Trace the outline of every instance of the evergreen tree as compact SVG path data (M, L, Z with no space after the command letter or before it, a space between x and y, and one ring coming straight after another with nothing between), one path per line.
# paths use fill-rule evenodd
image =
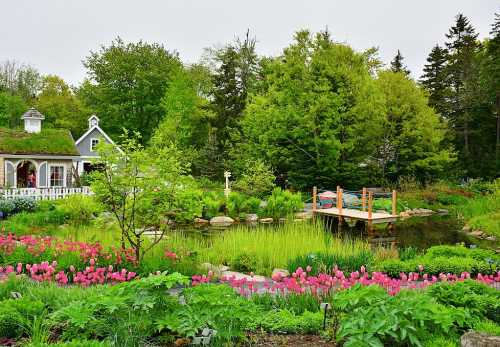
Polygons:
M446 49L436 45L431 51L427 59L427 63L424 67L420 82L429 93L429 105L433 107L443 118L447 119L449 115L449 110L447 105L450 92L449 86L449 82L447 78L447 61L448 57Z
M471 95L473 91L473 85L472 81L474 72L474 56L478 50L477 34L467 18L462 14L457 15L455 24L450 28L449 32L446 36L448 40L446 44L449 53L448 74L452 89L450 101L450 119L452 127L455 131L457 148L461 149L465 162L465 166L470 158L470 131L471 115L470 111Z
M237 137L240 131L240 122L246 105L249 92L255 85L258 67L258 60L255 50L255 39L249 37L248 31L244 40L237 39L236 42L214 52L213 57L216 67L212 82L213 88L211 97L212 101L212 111L214 115L211 119L211 124L213 128L210 147L207 151L215 156L212 160L218 162L218 169L215 174L220 177L223 170L235 137ZM217 153L214 153L214 145Z
M396 55L393 60L392 60L390 65L391 65L390 69L394 72L399 72L403 73L408 76L410 72L404 64L403 62L404 58L400 51L401 50L398 50Z

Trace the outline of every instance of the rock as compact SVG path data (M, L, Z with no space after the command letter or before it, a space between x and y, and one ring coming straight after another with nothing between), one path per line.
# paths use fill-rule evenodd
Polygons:
M237 272L233 271L224 271L220 273L222 277L223 276L227 278L233 278L236 280L240 280L244 278L248 281L265 282L269 280L267 278L263 276L257 275L252 276Z
M426 216L431 215L435 213L433 210L421 208L415 208L417 209L413 209L411 212L412 215Z
M496 241L497 240L495 236L489 236L485 238L485 240L492 241Z
M282 277L288 277L290 274L288 270L284 269L275 268L272 272L272 278L273 278L279 274Z
M479 238L483 236L483 232L480 230L475 230L469 233L470 236L471 234L471 236Z
M448 215L449 213L450 212L446 209L438 209L435 211L439 214L444 215Z
M300 212L295 214L295 218L298 219L310 219L314 216L313 215L312 211L307 211L309 212Z
M231 217L223 216L216 216L218 217L214 217L210 220L210 224L212 225L221 226L228 226L234 223L234 221Z
M273 218L262 218L258 220L260 221L258 222L263 223L273 223Z
M195 218L194 221L195 224L208 224L209 222L208 220L201 218Z
M210 263L202 263L200 266L200 267L208 272L208 271L212 271L216 276L221 276L222 273L228 271L229 269L229 267L224 265L219 265L217 266Z
M462 231L466 232L470 232L471 231L471 227L467 225L464 225L462 229Z
M408 211L404 211L400 213L400 217L403 218L409 218L411 216L409 212Z
M253 223L258 222L258 218L257 214L247 214L245 217L245 221L248 223Z
M500 336L493 336L483 333L473 331L469 331L463 335L460 340L461 347L500 347Z

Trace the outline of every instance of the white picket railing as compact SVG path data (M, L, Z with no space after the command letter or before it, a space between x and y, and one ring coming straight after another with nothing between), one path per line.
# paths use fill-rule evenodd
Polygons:
M9 199L20 197L27 197L32 198L36 200L52 200L64 198L76 194L91 195L92 193L89 187L82 187L80 188L16 188L0 189L0 198Z

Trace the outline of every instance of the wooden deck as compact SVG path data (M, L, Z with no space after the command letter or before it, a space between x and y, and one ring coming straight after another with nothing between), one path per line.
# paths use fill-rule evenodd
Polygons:
M338 208L328 208L326 209L316 209L314 213L321 214L331 216L340 217L370 222L374 224L381 223L390 223L396 221L399 216L386 213L373 212L370 220L369 216L369 212L357 210L351 209L347 209L343 208L340 212Z

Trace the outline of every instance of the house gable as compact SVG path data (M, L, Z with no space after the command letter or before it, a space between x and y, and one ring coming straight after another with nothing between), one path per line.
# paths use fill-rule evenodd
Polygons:
M111 139L99 126L99 119L94 115L89 118L89 128L86 133L81 136L75 143L78 150L82 158L98 157L97 151L93 150L92 142L99 142L104 141L109 144L115 145Z

